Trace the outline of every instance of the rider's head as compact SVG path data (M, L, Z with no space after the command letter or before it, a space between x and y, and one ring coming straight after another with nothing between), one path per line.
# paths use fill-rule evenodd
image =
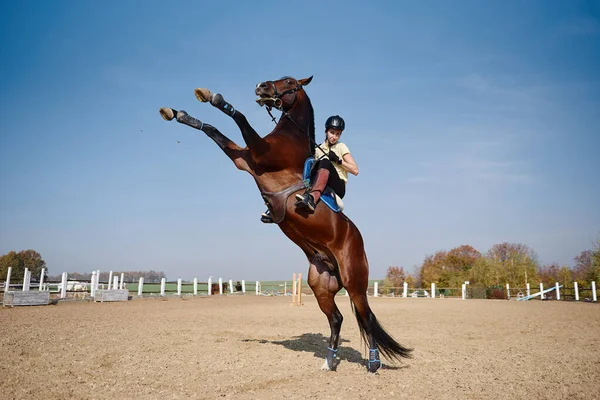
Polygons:
M339 115L335 115L328 118L325 123L325 127L326 139L329 145L334 145L339 139L345 127L345 122Z

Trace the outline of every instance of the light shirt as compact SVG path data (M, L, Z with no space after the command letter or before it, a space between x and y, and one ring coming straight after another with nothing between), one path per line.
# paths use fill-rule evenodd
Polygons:
M319 149L317 145L315 152L315 159L318 160L322 158L327 158L329 151L333 151L341 160L345 154L351 153L347 146L343 143L338 141L337 143L330 147L327 140L321 144ZM344 169L342 165L332 162L339 176L344 182L348 182L348 172ZM321 148L324 150L322 152Z

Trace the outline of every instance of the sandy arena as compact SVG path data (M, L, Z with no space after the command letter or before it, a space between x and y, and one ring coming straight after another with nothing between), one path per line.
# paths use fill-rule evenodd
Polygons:
M400 343L414 348L414 358L398 364L385 363L378 375L367 374L365 365L367 352L360 340L358 328L346 297L338 296L337 302L344 316L339 354L341 361L336 372L321 372L330 329L313 296L303 296L304 307L291 307L291 297L236 296L132 300L126 303L63 302L57 305L0 309L0 399L213 399L218 398L255 399L372 399L376 398L395 399L600 399L600 304L542 301L521 302L511 301L440 299L370 299L373 310L383 325Z

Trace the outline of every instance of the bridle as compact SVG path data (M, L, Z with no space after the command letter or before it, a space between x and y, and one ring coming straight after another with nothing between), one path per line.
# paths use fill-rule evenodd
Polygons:
M275 108L282 112L282 115L286 117L307 137L309 144L309 153L312 154L312 149L314 145L313 141L310 136L308 131L306 131L293 119L289 113L282 108L282 97L289 94L296 93L303 88L302 86L297 84L296 87L292 88L280 93L278 92L274 81L266 81L266 83L271 83L273 87L274 92L272 97L261 97L255 100L261 107L265 106L266 109L273 122L277 125L276 119L271 112L272 108ZM266 104L267 101L272 101L274 104ZM295 97L293 102L295 102Z

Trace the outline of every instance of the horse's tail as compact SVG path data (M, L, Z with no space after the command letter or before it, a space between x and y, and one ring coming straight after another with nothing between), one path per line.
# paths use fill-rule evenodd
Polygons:
M370 308L365 297L366 313L368 316L366 320L361 316L354 303L351 301L352 308L358 322L359 328L362 338L367 345L369 345L369 334L372 335L377 345L378 350L389 359L401 360L399 358L412 358L412 349L403 346L387 333L379 323L376 317Z

